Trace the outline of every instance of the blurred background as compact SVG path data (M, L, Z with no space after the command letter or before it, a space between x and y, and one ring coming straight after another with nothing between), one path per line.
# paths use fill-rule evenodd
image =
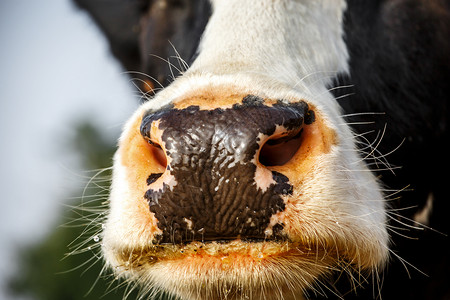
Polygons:
M77 250L76 245L93 234L83 232L83 227L72 226L89 224L89 210L81 210L77 208L82 201L84 206L95 207L102 205L107 192L108 181L98 180L109 176L109 170L104 171L93 183L88 180L101 169L111 165L111 159L121 128L126 120L137 107L140 96L133 87L128 75L112 57L105 39L86 13L76 8L70 0L0 0L0 190L0 299L121 299L128 290L117 283L109 287L110 281L101 279L95 284L102 266L91 252L88 244L80 247L85 253L66 257L67 253ZM80 234L84 236L76 241Z

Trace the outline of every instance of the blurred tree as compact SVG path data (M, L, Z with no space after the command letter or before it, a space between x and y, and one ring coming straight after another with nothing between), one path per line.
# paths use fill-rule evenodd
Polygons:
M99 253L101 240L99 234L101 230L103 214L107 205L106 201L108 196L111 172L109 168L115 147L115 141L107 140L95 126L88 121L78 124L76 136L69 146L80 153L83 160L83 168L90 170L99 170L88 176L88 182L84 190L76 193L74 206L67 210L63 216L62 224L47 236L43 241L20 250L19 259L19 272L9 281L9 290L13 296L25 295L37 300L106 299L135 299L139 297L139 291L119 280L115 280L111 272L103 269L104 265ZM160 297L155 299L164 299Z

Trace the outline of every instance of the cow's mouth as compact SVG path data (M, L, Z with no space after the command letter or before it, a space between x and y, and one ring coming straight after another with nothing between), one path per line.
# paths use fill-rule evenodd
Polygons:
M142 249L135 249L131 251L121 251L122 262L115 267L118 272L125 274L139 282L149 284L157 290L161 288L167 292L189 299L285 299L285 295L293 295L298 291L313 285L315 280L321 276L326 276L337 269L340 259L338 251L330 246L326 250L321 243L314 243L308 240L295 242L289 241L267 241L221 240L210 242L194 242L176 245L168 244L152 245Z
M163 264L166 268L179 269L188 269L192 272L198 272L203 275L214 269L216 271L236 270L241 269L247 272L251 269L256 268L260 269L270 266L277 261L294 257L298 260L308 261L325 260L330 260L333 255L330 255L336 250L326 249L319 245L304 241L300 242L284 241L261 241L257 239L238 239L232 240L225 239L213 241L203 242L196 241L185 244L168 244L150 245L147 247L136 249L122 250L118 258L118 264L117 268L122 268L125 270L135 270L152 265Z

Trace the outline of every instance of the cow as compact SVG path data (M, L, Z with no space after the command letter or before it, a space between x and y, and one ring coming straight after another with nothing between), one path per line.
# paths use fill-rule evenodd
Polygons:
M183 299L415 299L446 299L450 297L449 226L446 200L449 158L445 143L448 139L448 104L450 92L450 2L442 0L145 0L76 0L77 4L89 12L108 38L112 52L135 79L135 85L142 93L142 104L125 125L114 160L109 208L101 237L102 252L107 266L118 276L134 282L151 295L159 291Z

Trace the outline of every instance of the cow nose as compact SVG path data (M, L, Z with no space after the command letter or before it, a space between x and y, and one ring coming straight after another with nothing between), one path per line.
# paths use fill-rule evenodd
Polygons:
M144 195L162 233L158 238L158 242L179 244L194 241L224 241L238 239L283 239L282 224L271 225L271 217L285 209L284 198L292 193L293 189L288 178L279 172L271 171L269 167L287 164L301 147L303 126L314 121L314 114L305 102L286 103L281 101L267 105L260 98L253 96L241 103L228 108L202 109L194 105L183 109L168 107L158 111L149 111L144 115L141 125L141 135L150 144L149 150L155 159L164 169L163 173L149 174L147 181L148 189Z

